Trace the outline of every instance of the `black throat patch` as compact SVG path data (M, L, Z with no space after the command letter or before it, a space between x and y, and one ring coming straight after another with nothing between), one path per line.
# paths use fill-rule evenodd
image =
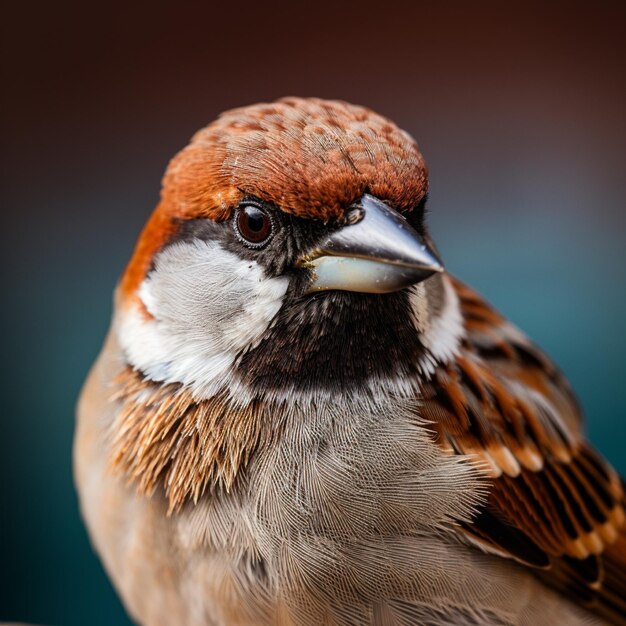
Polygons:
M250 389L283 391L288 388L309 391L321 390L343 392L372 379L417 376L419 359L425 353L415 325L407 291L380 295L335 291L329 291L309 296L288 295L283 306L263 338L255 347L241 354L237 360L237 371Z

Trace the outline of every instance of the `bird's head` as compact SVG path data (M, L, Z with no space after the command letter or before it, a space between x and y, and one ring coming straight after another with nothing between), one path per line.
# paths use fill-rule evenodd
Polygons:
M144 230L118 289L116 325L120 343L130 365L152 380L183 385L200 398L224 392L253 396L270 392L277 397L297 389L312 393L353 390L380 381L407 380L437 358L428 348L440 334L450 294L424 223L424 206L428 185L426 165L415 141L393 123L367 109L341 102L291 98L268 104L256 105L229 111L195 135L191 143L172 160L165 174L160 202ZM454 312L448 312L447 326L455 326ZM438 337L438 346L449 345Z

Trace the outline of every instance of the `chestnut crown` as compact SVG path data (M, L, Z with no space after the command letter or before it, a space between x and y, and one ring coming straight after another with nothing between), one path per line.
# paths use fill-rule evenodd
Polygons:
M341 218L348 207L365 193L375 196L400 212L412 211L426 196L428 184L426 165L415 141L391 121L366 108L342 102L291 97L268 104L258 104L227 111L195 135L190 143L170 162L164 177L160 202L144 230L122 281L122 293L133 293L148 270L153 257L185 220L203 218L221 221L229 218L242 199L251 196L273 204L281 210L297 217L327 222Z

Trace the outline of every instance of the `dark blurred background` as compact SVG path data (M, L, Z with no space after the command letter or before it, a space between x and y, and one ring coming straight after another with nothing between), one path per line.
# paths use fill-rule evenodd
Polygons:
M79 516L71 475L71 444L76 396L106 331L111 309L111 293L142 225L157 201L160 177L169 158L186 143L191 134L226 108L287 95L314 95L363 103L395 120L418 139L431 170L430 221L448 268L476 287L543 346L568 374L587 412L589 437L622 473L626 473L626 334L623 327L626 302L626 175L626 69L625 4L604 2L555 4L450 2L290 4L153 2L131 7L124 3L57 3L6 3L2 11L2 225L1 232L2 414L0 422L0 619L50 624L105 625L129 623L92 550Z

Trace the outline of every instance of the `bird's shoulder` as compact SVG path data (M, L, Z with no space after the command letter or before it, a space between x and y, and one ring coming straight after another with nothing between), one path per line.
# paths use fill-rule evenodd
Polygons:
M489 495L470 524L462 524L461 535L486 550L513 559L533 568L548 583L613 617L626 615L626 541L623 484L615 470L595 451L583 435L581 410L563 374L542 351L475 292L459 281L452 279L460 306L465 332L455 357L445 364L440 364L422 387L422 415L430 424L437 442L447 454L468 455L479 463L487 477Z

